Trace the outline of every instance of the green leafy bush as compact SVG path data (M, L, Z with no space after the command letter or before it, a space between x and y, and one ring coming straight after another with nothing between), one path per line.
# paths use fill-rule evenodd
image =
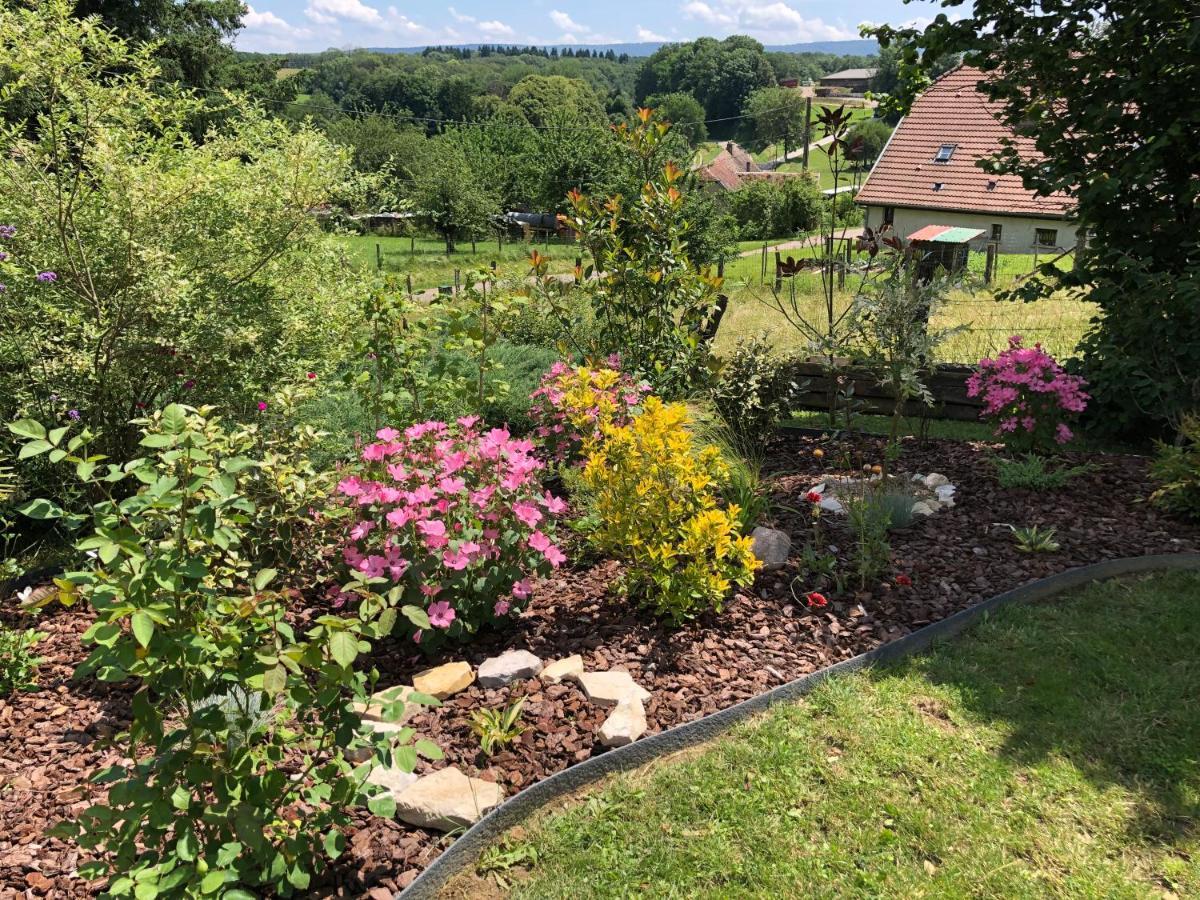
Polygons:
M79 870L87 877L109 876L108 896L253 896L244 887L286 894L309 887L312 875L343 851L348 808L361 802L385 817L395 809L391 796L363 783L368 762L355 769L349 755L367 747L374 763L413 764L412 750L397 755L396 744L411 742L411 733L402 733L394 745L382 736L365 735L351 702L365 699L376 676L353 669L375 639L389 634L396 619L395 598L376 595L357 583L347 587L358 603L344 615L319 615L301 632L291 621L277 571L253 563L268 555L254 540L257 509L246 490L264 462L241 453L239 439L208 411L173 405L139 422L145 456L118 465L88 452L93 435L85 429L76 436L26 420L9 427L27 440L21 455L41 455L70 468L93 495L92 528L75 546L92 557L88 569L66 574L62 592L69 601L81 596L97 615L82 639L93 648L76 675L135 684L130 729L119 738L127 762L106 767L95 778L108 788L107 798L55 830L99 857ZM41 499L23 507L28 515L50 519L63 511ZM435 746L419 740L414 749L432 758L440 754Z
M781 181L749 180L729 196L730 214L737 224L741 240L765 240L812 231L821 225L822 214L827 204L815 180L807 177L792 177Z
M1151 476L1159 486L1152 494L1150 499L1157 506L1173 514L1192 519L1200 519L1200 417L1190 416L1184 418L1181 424L1179 444L1158 443L1151 469Z
M6 697L18 691L29 690L36 686L36 669L42 660L33 655L32 647L47 636L45 632L38 632L35 628L22 629L12 628L0 622L0 697Z
M791 412L791 405L804 387L792 374L788 359L773 354L769 339L764 335L740 339L729 359L722 366L716 383L710 393L713 405L723 421L730 440L742 454L760 455L765 440L780 420Z

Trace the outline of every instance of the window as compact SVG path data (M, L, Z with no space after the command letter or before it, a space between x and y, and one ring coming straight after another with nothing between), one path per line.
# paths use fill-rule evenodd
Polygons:
M888 225L894 224L895 207L888 206L883 208L883 224Z
M992 224L991 229L991 241L998 243L1002 240L1002 224Z
M1035 230L1035 242L1038 246L1049 247L1057 246L1057 229L1045 229L1039 228Z
M957 145L951 144L942 144L933 160L938 163L944 163L949 162Z

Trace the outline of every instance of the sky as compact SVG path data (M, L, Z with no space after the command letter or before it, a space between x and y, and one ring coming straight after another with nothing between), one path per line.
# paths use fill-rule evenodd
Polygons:
M270 52L320 50L332 47L396 47L467 43L534 44L582 44L688 40L701 36L723 37L732 34L748 34L767 44L857 39L859 23L922 21L937 8L930 3L905 4L899 0L843 0L833 3L810 0L590 0L454 0L454 6L428 0L252 0L236 45L241 50Z

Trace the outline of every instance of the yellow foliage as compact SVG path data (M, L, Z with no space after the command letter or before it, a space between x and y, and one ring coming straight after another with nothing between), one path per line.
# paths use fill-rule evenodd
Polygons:
M625 561L628 573L627 586L660 614L679 622L709 608L720 610L733 585L749 585L761 563L752 554L750 538L739 534L738 507L720 508L717 491L729 472L716 447L694 448L685 405L667 404L652 396L645 401L643 412L626 425L602 424L599 437L585 441L586 460L581 478L591 497L594 529L590 537L599 549Z

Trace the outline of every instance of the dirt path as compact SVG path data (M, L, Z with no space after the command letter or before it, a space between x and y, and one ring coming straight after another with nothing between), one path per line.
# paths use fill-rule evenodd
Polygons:
M810 237L776 243L768 244L768 251L779 251L817 247L821 246L825 239L825 235L814 235ZM843 239L855 236L860 232L860 226L846 226L837 233L836 238ZM761 247L740 252L739 257L752 257L762 253Z

